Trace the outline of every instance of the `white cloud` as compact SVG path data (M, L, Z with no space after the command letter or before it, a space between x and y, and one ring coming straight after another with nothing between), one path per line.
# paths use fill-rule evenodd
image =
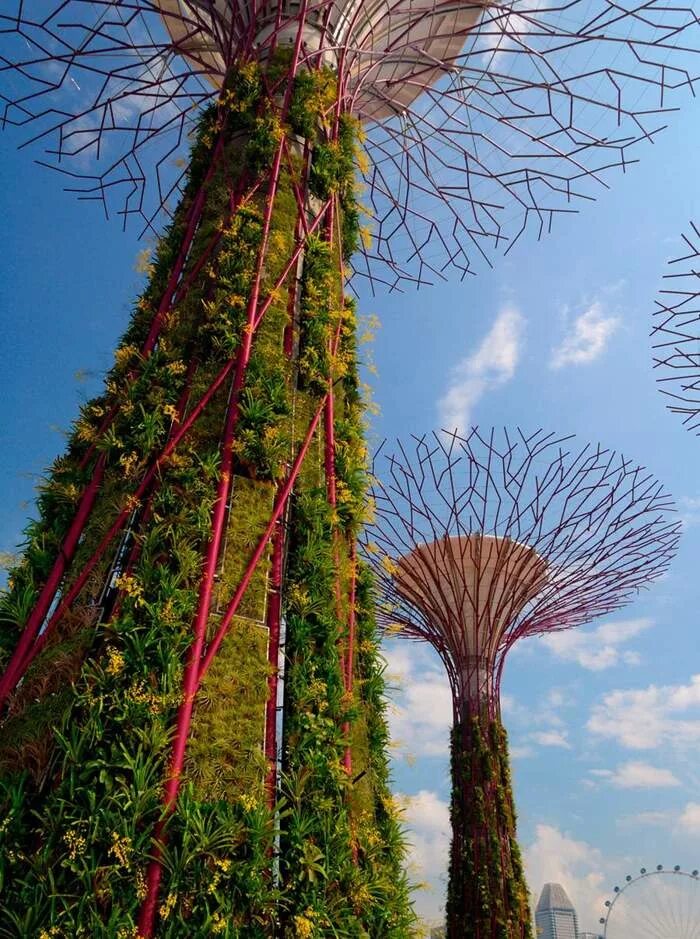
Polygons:
M696 835L700 834L700 803L689 802L685 807L679 819L679 828L687 833Z
M541 746L556 747L570 749L571 745L568 741L566 731L552 730L535 732L530 735L530 739Z
M544 883L551 882L560 883L567 892L578 914L580 928L593 930L598 920L606 898L606 888L611 879L600 851L585 842L573 840L554 826L542 824L537 826L535 841L527 847L524 854L528 883L533 894L537 899Z
M388 716L391 737L396 747L412 756L440 756L447 759L449 754L449 736L453 717L451 692L447 676L440 663L436 664L426 648L397 640L390 640L382 650L387 663L386 677L390 685L398 685L398 691L389 694L392 702Z
M621 649L620 647L652 626L653 622L648 619L634 619L604 623L592 630L576 629L554 633L541 637L540 642L561 661L574 662L587 670L598 671L621 664L634 665L639 664L639 655L632 650Z
M576 318L559 346L553 349L550 361L550 368L559 369L567 365L581 365L591 363L603 353L608 341L617 329L620 322L618 317L605 315L602 304L596 301L583 313Z
M405 806L403 818L409 847L408 866L410 878L428 883L432 889L420 891L416 898L418 911L421 916L432 919L440 918L444 903L444 884L447 874L451 830L448 803L440 799L434 791L420 790L416 795L397 797Z
M485 393L504 384L513 377L518 363L524 319L518 310L512 307L506 307L500 313L476 352L460 361L452 371L450 384L445 394L438 402L438 407L440 426L448 431L468 429L472 410Z
M675 787L680 786L680 782L670 770L639 761L630 761L618 766L616 770L592 770L591 774L610 783L617 788L626 789L642 789Z
M628 749L649 750L666 743L679 747L696 746L700 741L700 674L692 677L687 685L650 686L645 689L615 690L605 695L601 703L594 706L587 724L588 730L601 737L614 740Z

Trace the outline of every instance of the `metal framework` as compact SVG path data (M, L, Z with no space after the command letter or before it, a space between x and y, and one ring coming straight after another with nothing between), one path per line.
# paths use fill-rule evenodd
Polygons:
M609 0L533 3L528 0L456 4L451 0L385 0L369 5L350 0L212 2L161 0L25 0L0 16L3 124L23 128L25 142L44 146L43 162L67 176L68 188L122 214L125 225L132 215L140 216L146 230L155 227L160 210L170 211L181 180L172 165L200 108L217 97L230 63L263 57L279 45L293 45L298 26L303 30L300 65L329 64L339 72L339 109L357 116L365 127L367 164L362 170L373 237L353 261L355 272L390 288L435 280L454 268L462 277L474 272L497 249L508 249L530 228L540 237L560 214L568 213L606 187L609 168L630 166L635 143L653 138L663 125L662 112L675 104L678 90L693 91L698 47L697 18L691 8L654 0L620 5Z
M624 939L632 935L641 939L666 939L672 935L676 939L692 939L700 934L700 878L698 870L688 871L677 865L670 869L661 864L652 869L641 868L637 875L627 875L622 886L615 886L612 899L605 902L606 914L598 921L604 928L604 939Z
M529 935L529 914L511 900L521 874L511 814L500 807L510 797L504 737L500 734L500 682L508 650L521 638L571 628L619 608L668 567L679 538L680 524L672 519L672 502L662 486L650 473L616 453L597 446L578 446L572 438L543 433L475 430L465 436L444 432L415 437L407 447L398 441L394 453L381 448L375 459L373 491L375 518L364 537L363 553L374 569L379 586L378 620L384 632L429 642L441 657L449 676L454 702L453 761L453 839L448 900L448 936L462 936L464 922L478 922L484 893L491 893L492 916L468 933L476 939L490 935L501 920L516 924L507 936ZM483 765L489 751L501 752L489 770ZM490 855L492 834L501 847L495 860Z
M212 635L207 633L226 538L243 396L263 322L285 291L292 326L284 342L291 377L298 366L294 329L299 326L299 281L310 244L321 241L333 261L341 295L345 278L343 194L331 185L323 197L312 196L312 177L319 171L309 133L326 159L338 159L343 118L355 117L363 130L367 163L357 158L366 188L369 237L355 259L355 272L391 289L441 278L451 269L465 277L496 248L508 249L531 227L539 235L606 184L607 170L630 165L634 144L655 137L676 91L693 91L698 21L692 10L656 0L625 8L606 0L532 4L531 0L462 4L446 0L227 2L208 0L20 0L0 17L2 125L20 129L24 145L44 148L41 162L61 173L78 196L155 231L165 213L183 229L162 293L147 312L151 322L127 378L135 382L161 348L175 315L216 282L225 230L254 204L260 211L260 240L255 253L240 345L201 386L200 362L191 359L165 444L147 456L127 498L79 571L73 564L109 474L120 472L104 447L121 412L114 395L80 463L87 476L73 516L0 682L0 707L8 700L104 562L128 575L140 550L128 533L149 520L151 501L179 448L223 394L228 396L218 446L219 474L164 794L164 820L156 833L138 929L143 937L153 934L166 824L180 789L196 694L217 655L261 560L272 550L268 610L270 679L265 750L271 765L277 754L274 713L280 630L280 592L284 590L284 521L290 497L313 441L323 438L327 503L337 508L334 400L339 376L332 373L288 453L269 518ZM556 538L538 530L542 493L516 512L514 500L508 529L487 543L484 515L477 540L457 545L458 553L495 558L494 592L503 576L511 589L516 568L530 569L520 600L540 629L573 625L584 604L587 617L612 608L654 571L662 569L676 539L675 527L658 521L633 543L612 536L628 519L617 510L620 487L662 514L665 499L655 484L622 466L617 490L600 464L601 502L581 517L563 514ZM264 79L272 154L263 171L238 173L230 165L230 84L234 72L256 63L274 65ZM501 599L498 641L469 653L477 663L493 652L497 659L473 678L451 669L454 687L498 689L503 648L535 626ZM347 696L353 689L355 557L345 533L335 532L336 549L349 557L349 585L336 581L337 614L348 608L338 652ZM294 84L326 67L334 74L332 96L320 102L306 139L291 131ZM206 172L191 192L177 164L207 105L216 111ZM587 544L603 531L611 537L596 584L556 568L558 557L577 558L567 546ZM293 192L292 246L279 258L270 234L283 181ZM546 477L557 505L556 471L567 472L571 499L587 504L583 485L562 456ZM201 236L223 177L226 204L204 244ZM524 442L533 466L549 437ZM343 336L340 323L325 350L334 362ZM513 473L519 454L503 451L502 467ZM520 533L537 555L512 545ZM266 279L273 260L280 270L272 283ZM272 800L275 781L272 770L267 782ZM349 747L343 764L352 771Z
M669 262L669 272L663 276L668 286L660 292L653 315L654 326L652 331L654 366L660 391L665 396L668 409L681 416L683 424L690 431L700 435L700 232L695 224L691 222L689 231L681 236L685 246L684 254Z

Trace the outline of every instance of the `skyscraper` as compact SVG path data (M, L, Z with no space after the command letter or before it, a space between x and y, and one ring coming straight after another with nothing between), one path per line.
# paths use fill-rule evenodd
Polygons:
M538 935L538 939L579 939L577 919L576 912L565 890L559 883L546 883L543 888L537 905L535 917Z

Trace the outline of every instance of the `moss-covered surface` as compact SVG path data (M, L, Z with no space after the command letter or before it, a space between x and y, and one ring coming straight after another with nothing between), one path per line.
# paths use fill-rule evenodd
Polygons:
M513 799L506 732L499 720L484 713L469 716L452 730L452 791L451 814L453 834L451 847L447 907L447 939L483 939L490 936L499 939L532 939L532 924L522 860L516 837L516 817Z
M321 427L312 443L288 513L284 600L288 651L284 769L275 813L262 797L266 769L262 747L268 673L265 621L269 559L263 556L218 656L199 690L178 807L168 822L157 934L164 937L410 936L413 920L401 866L403 850L388 785L382 681L366 571L353 571L350 546L363 517L365 454L355 346L354 306L342 296L341 255L353 247L358 233L353 176L355 141L352 121L343 117L336 136L329 116L336 83L330 72L299 75L285 125L272 103L282 59L269 63L266 77L254 63L232 71L219 104L199 122L185 195L155 255L146 289L137 303L101 396L84 406L65 455L56 460L39 495L36 521L28 525L25 551L0 602L0 663L8 658L53 561L98 458L106 459L105 480L63 588L69 588L122 508L131 510L129 528L108 550L11 699L0 741L0 937L130 937L145 893L145 871L161 809L163 784L219 474L219 444L229 388L224 386L139 503L131 497L144 471L220 369L242 346L247 305L261 241L267 176L282 134L303 134L314 148L310 184L316 198L338 197L343 243L330 249L320 233L308 241L296 314L290 321L288 281L278 290L252 345L235 444L235 476L208 635L212 635L269 517L276 487L331 382L336 394L337 508L328 505L323 474L324 435ZM166 319L156 349L145 358L140 353L184 236L188 211L218 149L221 156L209 178L204 208L184 276L217 236L217 248ZM262 296L270 292L293 248L297 209L291 179L303 184L301 156L282 168L262 271ZM341 671L347 638L350 585L357 576L357 625L353 692L346 692ZM349 720L355 760L352 779L341 766ZM257 180L261 185L232 215L230 198ZM284 353L290 328L298 357ZM333 355L329 340L339 332L341 345Z

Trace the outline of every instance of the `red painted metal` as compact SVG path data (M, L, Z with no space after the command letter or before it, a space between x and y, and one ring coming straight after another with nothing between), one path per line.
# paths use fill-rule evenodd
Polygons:
M310 7L260 5L252 2L113 0L117 16L104 16L103 4L72 0L70 17L62 16L66 0L12 0L0 33L8 45L7 70L14 69L2 124L29 129L26 144L45 145L45 162L69 178L71 189L107 208L117 205L125 223L136 214L150 231L177 187L162 170L184 147L194 112L216 101L229 67L254 57L265 59L305 21L308 40L297 58L308 69L329 65L338 71L339 108L358 117L368 129L366 148L373 166L364 174L374 215L375 243L358 259L356 272L389 287L441 278L450 266L464 277L494 251L512 244L530 228L540 238L558 216L575 210L571 204L593 198L615 166L625 170L639 141L652 139L664 124L658 112L676 106L681 90L692 93L697 74L698 19L691 10L651 0L613 11L606 0L571 0L564 18L558 5L524 10L520 1L455 7L440 0L408 8L398 0L372 8L339 0L319 0ZM91 74L102 93L89 100L72 97L74 74ZM101 156L98 166L84 166L95 155ZM56 50L70 49L70 61ZM167 65L146 69L145 62ZM84 38L76 47L75 31Z
M63 577L73 558L103 480L106 464L105 455L99 455L91 479L81 497L76 514L64 540L63 544L22 632L19 641L0 681L0 711L4 708L7 698L26 671L26 662L28 657L62 581Z
M222 129L219 134L205 177L196 194L189 212L186 230L176 259L150 329L142 348L142 355L149 355L153 350L156 344L164 318L170 309L179 282L204 208L207 191L214 173L218 166L224 149L224 134Z
M700 331L700 226L691 221L690 230L682 234L682 255L669 260L669 272L663 276L666 284L655 303L653 330L653 359L659 389L663 395L668 409L681 417L684 427L695 434L700 435Z
M508 650L522 637L575 627L628 603L644 585L664 573L677 548L681 524L673 518L674 505L662 486L647 471L616 453L596 446L572 447L572 438L542 433L481 432L477 427L465 435L443 432L415 438L411 452L399 442L396 454L377 453L373 474L376 519L363 536L364 555L374 570L383 597L378 609L378 622L393 634L397 623L403 635L431 642L443 660L453 689L456 716L477 711L485 701L497 715L501 675Z
M283 512L320 419L325 404L324 400L310 423L306 436L285 483L277 496L269 522L247 566L237 589L205 654L196 661L191 653L188 663L189 680L183 701L179 708L176 734L169 776L164 789L164 805L165 817L174 810L179 789L186 745L196 692L224 639L252 577L266 549L273 532ZM162 847L165 835L165 820L156 829L151 861L146 874L146 898L139 913L138 924L139 934L146 939L152 935L159 889L162 873ZM199 650L203 644L198 644Z
M324 398L309 425L305 438L284 484L277 495L269 522L251 558L241 581L222 618L216 634L207 648L199 675L199 681L201 681L212 663L237 611L252 576L263 554L277 522L281 516L307 453L325 406Z
M78 576L51 616L44 630L24 657L19 668L19 677L24 674L34 658L40 652L53 629L83 589L90 575L103 556L108 547L127 522L133 510L133 506L142 499L160 470L185 436L196 422L232 371L235 363L233 359L225 364L197 404L178 428L164 449L149 468L125 508L121 510L111 527L103 537L90 559L86 562Z

